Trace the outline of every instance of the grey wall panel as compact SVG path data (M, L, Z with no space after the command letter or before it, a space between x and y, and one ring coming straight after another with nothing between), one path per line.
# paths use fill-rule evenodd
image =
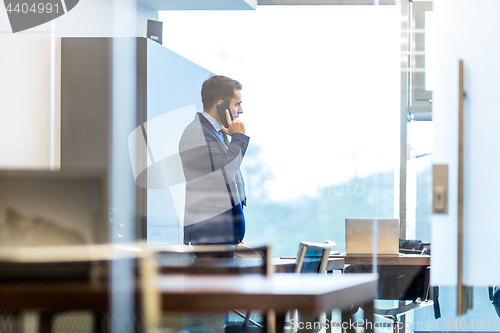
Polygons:
M112 75L112 38L62 38L61 43L61 169L100 170L109 173L109 164L111 140ZM141 92L145 89L145 67L138 66L137 83L137 120L133 128L123 130L120 137L113 144L115 149L122 151L128 151L128 135L137 125L145 122L145 93ZM138 238L144 238L145 231L142 222L144 214L144 191L136 186L135 190L137 218L136 222L138 229L136 233ZM123 158L118 162L121 172L121 181L134 182L131 166L128 154L122 154ZM131 210L127 207L114 207L118 216ZM120 121L119 114L116 121ZM132 41L136 40L135 36Z
M111 39L105 38L62 38L61 45L61 168L98 169L107 169L109 112L111 97L111 82L109 78L110 68L109 58L111 43Z

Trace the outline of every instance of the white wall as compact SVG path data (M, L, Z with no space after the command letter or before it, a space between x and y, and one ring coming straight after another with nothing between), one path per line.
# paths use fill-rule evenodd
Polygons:
M113 0L86 0L79 2L75 8L53 21L23 32L12 34L6 11L0 7L0 157L0 168L12 168L47 169L51 167L51 162L57 169L60 158L60 37L77 37L146 36L146 19L158 18L158 12L139 2L137 8L137 28L135 32L113 32L113 15L117 11L113 7ZM121 2L115 1L115 6ZM51 145L54 149L51 155Z
M436 14L436 83L434 93L433 111L435 147L434 164L449 164L449 213L445 215L434 215L432 223L432 241L433 245L431 282L436 285L455 285L457 277L457 247L458 139L458 92L459 58L464 60L466 97L464 107L465 117L464 140L464 284L476 286L500 285L500 272L498 244L500 235L500 215L498 211L500 199L500 156L498 147L500 140L500 112L498 106L498 98L500 90L500 44L496 41L500 40L500 22L497 17L500 10L500 2L496 0L480 0L472 2L465 0L437 0L434 7Z

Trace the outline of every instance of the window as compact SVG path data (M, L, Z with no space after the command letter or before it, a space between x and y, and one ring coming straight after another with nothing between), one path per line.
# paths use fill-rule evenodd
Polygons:
M400 7L396 6L262 6L251 12L215 11L178 11L162 12L159 19L164 22L164 46L213 72L237 79L243 86L243 121L251 138L244 162L248 205L245 209L247 228L245 243L251 246L267 243L273 245L274 256L295 255L300 241L336 241L338 250L344 250L344 221L346 217L397 217L399 206L399 139L400 75L399 61L400 39Z

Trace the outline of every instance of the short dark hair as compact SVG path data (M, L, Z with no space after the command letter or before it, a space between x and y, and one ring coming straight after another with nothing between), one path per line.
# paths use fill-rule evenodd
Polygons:
M228 77L219 75L217 76L213 76L208 79L203 83L201 93L203 108L207 110L214 106L218 100L222 99L223 101L228 102L234 97L235 90L241 90L242 86L239 82Z

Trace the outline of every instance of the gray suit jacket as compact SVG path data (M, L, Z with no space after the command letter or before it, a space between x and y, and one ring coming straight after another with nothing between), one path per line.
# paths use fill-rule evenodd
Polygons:
M246 199L241 197L244 192L238 186L239 170L249 142L249 137L243 134L237 133L233 134L231 142L227 149L221 136L201 113L197 113L194 120L187 127L184 131L180 141L179 148L183 169L186 180L186 198L184 224L184 244L239 244L243 238L245 231L245 221L242 208Z

